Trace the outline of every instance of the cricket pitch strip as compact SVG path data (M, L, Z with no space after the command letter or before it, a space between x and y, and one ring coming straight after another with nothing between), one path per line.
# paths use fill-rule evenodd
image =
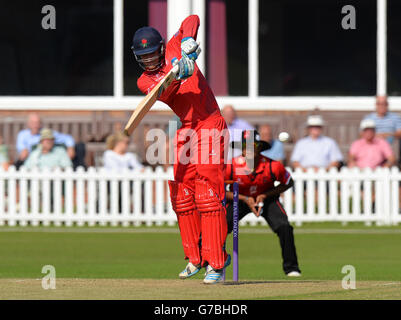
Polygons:
M340 299L383 299L388 300L401 299L401 281L357 281L355 290L344 290L341 285L341 280L289 280L277 281L246 280L235 283L227 280L224 284L204 285L200 279L175 280L155 279L64 279L56 279L56 289L42 289L42 279L0 279L0 300L22 300L29 299L38 300L45 299L86 300L90 299L99 300L159 300L216 299L220 300L243 299L263 299L303 299L323 300Z

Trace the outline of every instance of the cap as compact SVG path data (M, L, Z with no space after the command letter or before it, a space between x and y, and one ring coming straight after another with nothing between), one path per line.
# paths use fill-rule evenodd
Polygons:
M143 27L137 30L133 38L133 43L131 48L136 56L147 54L157 51L163 43L163 39L159 32L155 29L147 26L148 27Z
M319 115L312 115L307 118L307 126L317 126L322 127L324 124L323 118Z
M375 121L372 119L365 119L361 121L360 125L360 129L362 132L362 130L370 128L375 129L376 127Z
M45 139L54 139L54 136L52 130L47 128L45 128L41 130L40 135L40 141L44 140Z

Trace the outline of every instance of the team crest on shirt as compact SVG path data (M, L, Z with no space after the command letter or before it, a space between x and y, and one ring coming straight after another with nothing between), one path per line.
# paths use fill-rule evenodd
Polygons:
M251 194L253 194L257 193L257 186L255 185L251 185L249 190Z

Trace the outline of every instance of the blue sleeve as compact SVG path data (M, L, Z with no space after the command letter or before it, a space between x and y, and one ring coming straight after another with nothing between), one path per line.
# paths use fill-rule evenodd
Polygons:
M281 141L277 141L274 143L277 143L277 159L282 160L285 158L285 155L283 143Z
M395 127L396 131L401 130L401 117L397 114L395 114L396 118L395 116Z
M73 138L71 135L60 133L56 131L53 131L53 134L55 138L55 144L62 144L66 146L67 147L74 147L75 145L75 143Z
M18 154L22 152L22 150L26 149L30 150L29 149L25 140L26 132L25 130L19 132L17 138L16 147Z

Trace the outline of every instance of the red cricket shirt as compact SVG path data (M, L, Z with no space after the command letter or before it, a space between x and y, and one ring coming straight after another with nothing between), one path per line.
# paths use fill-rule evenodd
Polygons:
M239 193L243 195L255 197L266 192L274 187L274 182L278 181L283 184L288 184L291 177L289 173L280 162L271 159L260 155L260 159L258 164L253 172L248 167L244 156L239 156L232 159L232 164L226 164L225 180L233 180L238 182L239 186Z
M174 80L167 90L157 99L167 104L175 113L180 119L184 127L194 127L199 121L207 119L212 114L216 114L220 115L220 111L214 95L205 78L195 63L194 74L185 80ZM145 71L137 81L138 88L145 94L149 93L152 89L172 68L171 61L175 57L181 60L181 40L186 37L192 37L196 39L200 22L198 15L191 15L183 21L179 30L168 42L166 46L165 63L163 67L156 71L152 72Z

